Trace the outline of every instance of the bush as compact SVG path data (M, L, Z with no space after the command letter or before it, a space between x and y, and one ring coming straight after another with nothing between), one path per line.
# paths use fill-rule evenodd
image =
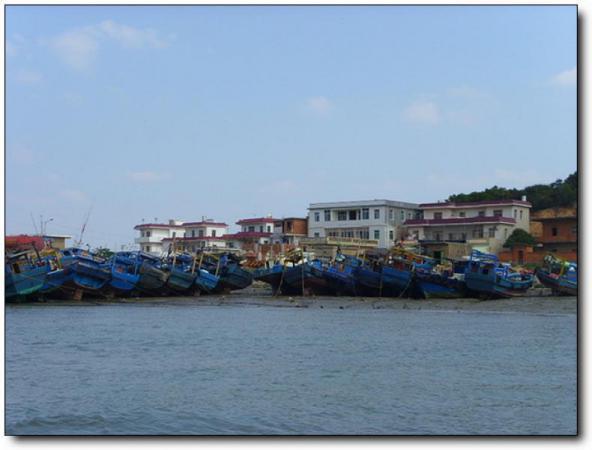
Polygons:
M504 247L512 248L516 245L529 245L533 246L537 243L534 237L523 229L517 228L512 233L505 242Z

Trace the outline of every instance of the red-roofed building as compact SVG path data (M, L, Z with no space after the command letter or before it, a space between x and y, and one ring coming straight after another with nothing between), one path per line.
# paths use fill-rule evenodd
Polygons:
M179 249L184 249L188 251L194 251L198 248L221 248L226 247L226 240L222 238L228 231L228 224L204 219L200 221L186 222L175 220L169 220L168 223L149 223L136 225L134 229L140 231L140 236L135 239L141 250L147 252L159 255L159 254L168 252L169 247L173 240L180 243Z
M524 198L520 200L496 200L476 202L457 203L449 202L419 204L423 218L406 220L404 224L406 228L405 240L413 240L421 242L422 246L427 247L432 244L440 246L441 242L457 242L469 244L471 248L487 252L498 253L514 229L519 228L529 231L530 215L531 204ZM438 257L443 255L432 255Z

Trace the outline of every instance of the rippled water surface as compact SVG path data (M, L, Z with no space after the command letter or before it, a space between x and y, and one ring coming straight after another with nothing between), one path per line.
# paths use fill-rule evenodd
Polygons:
M122 304L105 306L6 306L6 430L8 434L572 434L576 432L576 316L572 314L550 314L405 311L361 309L276 308L272 307Z

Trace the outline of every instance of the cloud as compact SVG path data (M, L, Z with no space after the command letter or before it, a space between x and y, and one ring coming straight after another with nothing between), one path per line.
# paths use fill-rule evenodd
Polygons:
M24 69L20 69L15 73L14 78L18 83L25 84L36 84L42 81L43 77L39 72L32 71Z
M552 77L551 82L552 84L562 86L575 86L577 83L577 69L575 66L574 68L567 70L561 72Z
M58 194L62 199L76 203L84 203L88 202L89 198L88 198L87 194L79 190L71 189L63 189L58 192Z
M407 120L417 123L422 123L434 125L440 121L441 115L439 108L434 102L426 100L417 100L411 104L405 109L404 114Z
M329 99L323 96L318 96L307 99L307 107L311 110L317 114L321 115L325 115L329 113L333 106Z
M90 67L95 58L99 45L98 39L90 29L86 28L78 30L66 32L52 39L50 45L63 62L75 69L79 70L83 70Z
M153 48L163 48L167 46L173 37L166 39L160 37L157 32L151 29L140 29L117 23L111 20L107 20L98 24L67 31L49 40L49 45L63 62L75 69L80 70L88 69L94 62L101 44L105 42L113 42L126 49Z
M135 182L146 183L155 182L164 180L168 178L168 174L151 171L142 171L138 172L128 172L128 178Z

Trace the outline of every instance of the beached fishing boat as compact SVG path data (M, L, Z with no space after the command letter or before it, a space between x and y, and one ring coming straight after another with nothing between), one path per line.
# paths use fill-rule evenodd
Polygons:
M5 271L5 297L7 302L23 301L38 293L45 283L46 277L52 268L48 261L40 258L33 258L28 251L24 251L6 256Z
M578 276L577 263L566 261L551 255L547 255L544 260L544 267L538 268L535 273L539 281L546 287L550 288L555 295L563 295L576 296L578 293Z
M127 252L120 252L112 256L110 260L111 276L109 283L115 294L123 296L133 296L137 294L137 285L140 278L139 269L139 265L136 259L131 257Z
M466 296L466 285L463 279L455 277L451 274L437 273L431 268L424 270L416 267L414 277L414 282L413 295L423 299L440 298L462 298Z
M196 272L197 276L195 280L195 283L200 292L208 294L215 292L218 286L220 279L221 278L210 273L204 269L200 269Z
M90 252L77 248L70 248L62 250L61 264L64 268L68 267L71 271L71 277L64 281L60 290L69 297L80 300L84 296L95 297L106 297L110 295L103 289L108 283L111 278L111 267L104 259L97 256Z
M326 280L329 287L336 295L353 296L357 295L356 283L354 275L355 268L362 265L362 261L357 258L338 254L335 259L334 263L330 265L324 270L323 275Z
M473 250L465 272L465 281L467 289L472 293L484 298L508 298L518 296L524 296L533 283L533 275L525 273L515 272L507 265L500 264L499 260L495 255L482 253L476 250Z
M317 260L309 262L305 261L297 265L290 267L286 267L283 276L283 280L280 289L283 295L331 295L332 290L323 274L323 268L320 261Z
M272 289L272 293L275 295L278 291L281 284L283 280L282 274L286 268L285 264L278 263L268 268L260 268L253 270L252 275L254 280L261 281L270 285Z

